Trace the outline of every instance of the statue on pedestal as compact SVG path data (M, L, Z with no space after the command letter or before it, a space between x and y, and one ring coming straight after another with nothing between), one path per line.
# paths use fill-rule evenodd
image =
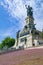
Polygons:
M33 10L31 6L30 8L29 4L27 8L27 5L25 5L27 10L27 16L33 16Z

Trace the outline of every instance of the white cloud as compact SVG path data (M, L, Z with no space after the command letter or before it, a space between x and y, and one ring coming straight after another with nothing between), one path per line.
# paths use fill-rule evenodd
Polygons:
M19 19L19 23L22 24L22 28L24 25L24 19L26 14L26 10L25 5L24 5L22 0L18 1L20 0L4 0L4 2L1 2L1 4L6 10L7 8L7 12L8 11L10 16L15 17L18 21Z
M14 17L18 17L20 19L25 15L26 11L25 12L25 7L22 2L22 0L18 1L20 0L15 0L17 1L13 0L11 3L11 0L4 0L3 7L7 8L7 9L11 16L12 15Z

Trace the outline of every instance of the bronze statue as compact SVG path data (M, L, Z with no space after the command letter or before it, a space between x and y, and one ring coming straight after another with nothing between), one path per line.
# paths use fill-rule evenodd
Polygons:
M27 16L33 16L33 10L31 6L30 8L29 4L27 8L27 5L25 5L27 10Z

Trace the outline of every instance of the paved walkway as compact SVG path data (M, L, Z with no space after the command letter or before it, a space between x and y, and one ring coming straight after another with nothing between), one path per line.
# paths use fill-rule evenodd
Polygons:
M23 50L16 51L12 52L6 54L0 55L0 65L42 65L43 63L43 46L39 46L41 47L30 48Z

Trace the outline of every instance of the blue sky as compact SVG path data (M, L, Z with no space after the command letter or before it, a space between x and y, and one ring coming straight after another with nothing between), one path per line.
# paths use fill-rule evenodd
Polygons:
M26 12L26 8L25 5L29 5L33 7L34 18L34 20L35 18L34 23L36 23L36 28L41 31L43 28L43 0L0 0L0 41L2 41L6 36L10 36L11 37L16 38L16 33L17 31L22 29L24 27L25 23Z

